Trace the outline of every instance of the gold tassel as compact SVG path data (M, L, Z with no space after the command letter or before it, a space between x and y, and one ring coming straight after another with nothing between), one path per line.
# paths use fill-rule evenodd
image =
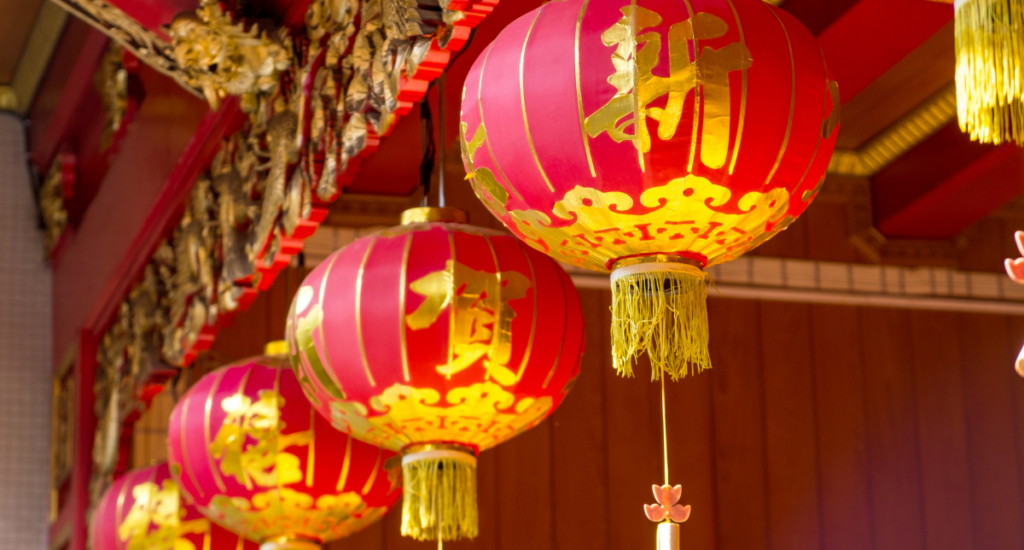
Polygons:
M703 270L687 263L667 262L663 263L643 263L619 267L612 274L612 322L611 335L614 366L620 375L632 377L633 363L645 352L649 355L652 366L652 380L659 380L662 372L668 373L674 381L711 368L708 346L709 335L706 300L707 290Z
M958 117L961 130L970 135L972 140L999 145L1010 140L1019 146L1024 145L1024 0L958 0L955 4L956 66L956 82L958 102Z
M476 458L471 450L451 445L425 445L412 448L403 457L403 503L402 534L420 541L431 540L457 540L463 538L475 538L478 533Z

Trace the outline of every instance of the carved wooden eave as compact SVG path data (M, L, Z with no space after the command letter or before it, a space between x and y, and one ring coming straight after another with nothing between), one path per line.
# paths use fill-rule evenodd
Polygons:
M178 82L181 85L199 95L199 91L190 86L174 60L170 44L154 31L143 26L112 4L102 0L52 0L53 2L105 34L148 65Z
M64 5L100 29L143 62L148 63L206 99L213 109L187 149L148 219L144 232L122 262L125 279L108 295L115 300L89 315L98 321L95 386L97 429L93 436L94 448L90 492L95 499L117 472L122 426L141 410L176 369L188 367L235 314L245 310L303 248L303 241L313 234L366 158L425 94L470 37L472 29L492 11L499 0L450 0L438 6L419 5L413 0L312 0L302 29L269 28L238 21L218 3L203 1L196 13L178 15L165 29L171 43L134 21L111 4L93 0L59 0ZM119 94L111 89L111 109L117 108Z

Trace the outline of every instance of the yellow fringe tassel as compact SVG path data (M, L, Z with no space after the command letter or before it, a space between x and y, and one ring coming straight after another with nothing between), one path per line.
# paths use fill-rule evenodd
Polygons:
M703 274L698 268L690 270L647 271L632 273L612 278L612 320L611 335L614 366L621 376L633 377L633 364L645 351L649 356L652 367L652 380L659 380L662 372L668 373L673 381L711 368L708 346L709 335L706 300L707 290Z
M1024 0L968 0L957 8L955 19L956 51L956 82L958 101L958 117L961 130L970 135L972 140L999 145L1011 141L1024 146L1024 51Z
M430 457L407 462L403 461L403 515L401 534L419 541L438 540L454 541L463 538L475 538L478 534L477 488L475 457L470 456L471 460L458 457Z

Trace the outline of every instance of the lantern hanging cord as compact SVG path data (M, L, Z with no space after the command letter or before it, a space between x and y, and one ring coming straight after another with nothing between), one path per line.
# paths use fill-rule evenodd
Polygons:
M663 450L664 466L665 484L666 486L670 485L669 474L668 445L667 422L667 410L665 388L665 376L660 376L661 390L662 419L663 429Z
M443 209L446 205L445 183L446 163L446 78L447 73L446 71L441 74L438 83L438 91L439 113L440 123L438 127L439 147L438 146L439 168L439 186L438 190L439 198L438 204Z

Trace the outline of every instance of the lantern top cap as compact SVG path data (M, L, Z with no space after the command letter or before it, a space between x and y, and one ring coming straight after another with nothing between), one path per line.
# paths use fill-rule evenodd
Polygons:
M266 344L264 348L264 355L271 357L276 357L287 356L289 353L289 347L287 341L281 340L279 341L273 341Z
M464 224L468 222L468 216L466 212L460 209L452 207L419 207L406 210L401 214L401 226L422 223L443 222Z

